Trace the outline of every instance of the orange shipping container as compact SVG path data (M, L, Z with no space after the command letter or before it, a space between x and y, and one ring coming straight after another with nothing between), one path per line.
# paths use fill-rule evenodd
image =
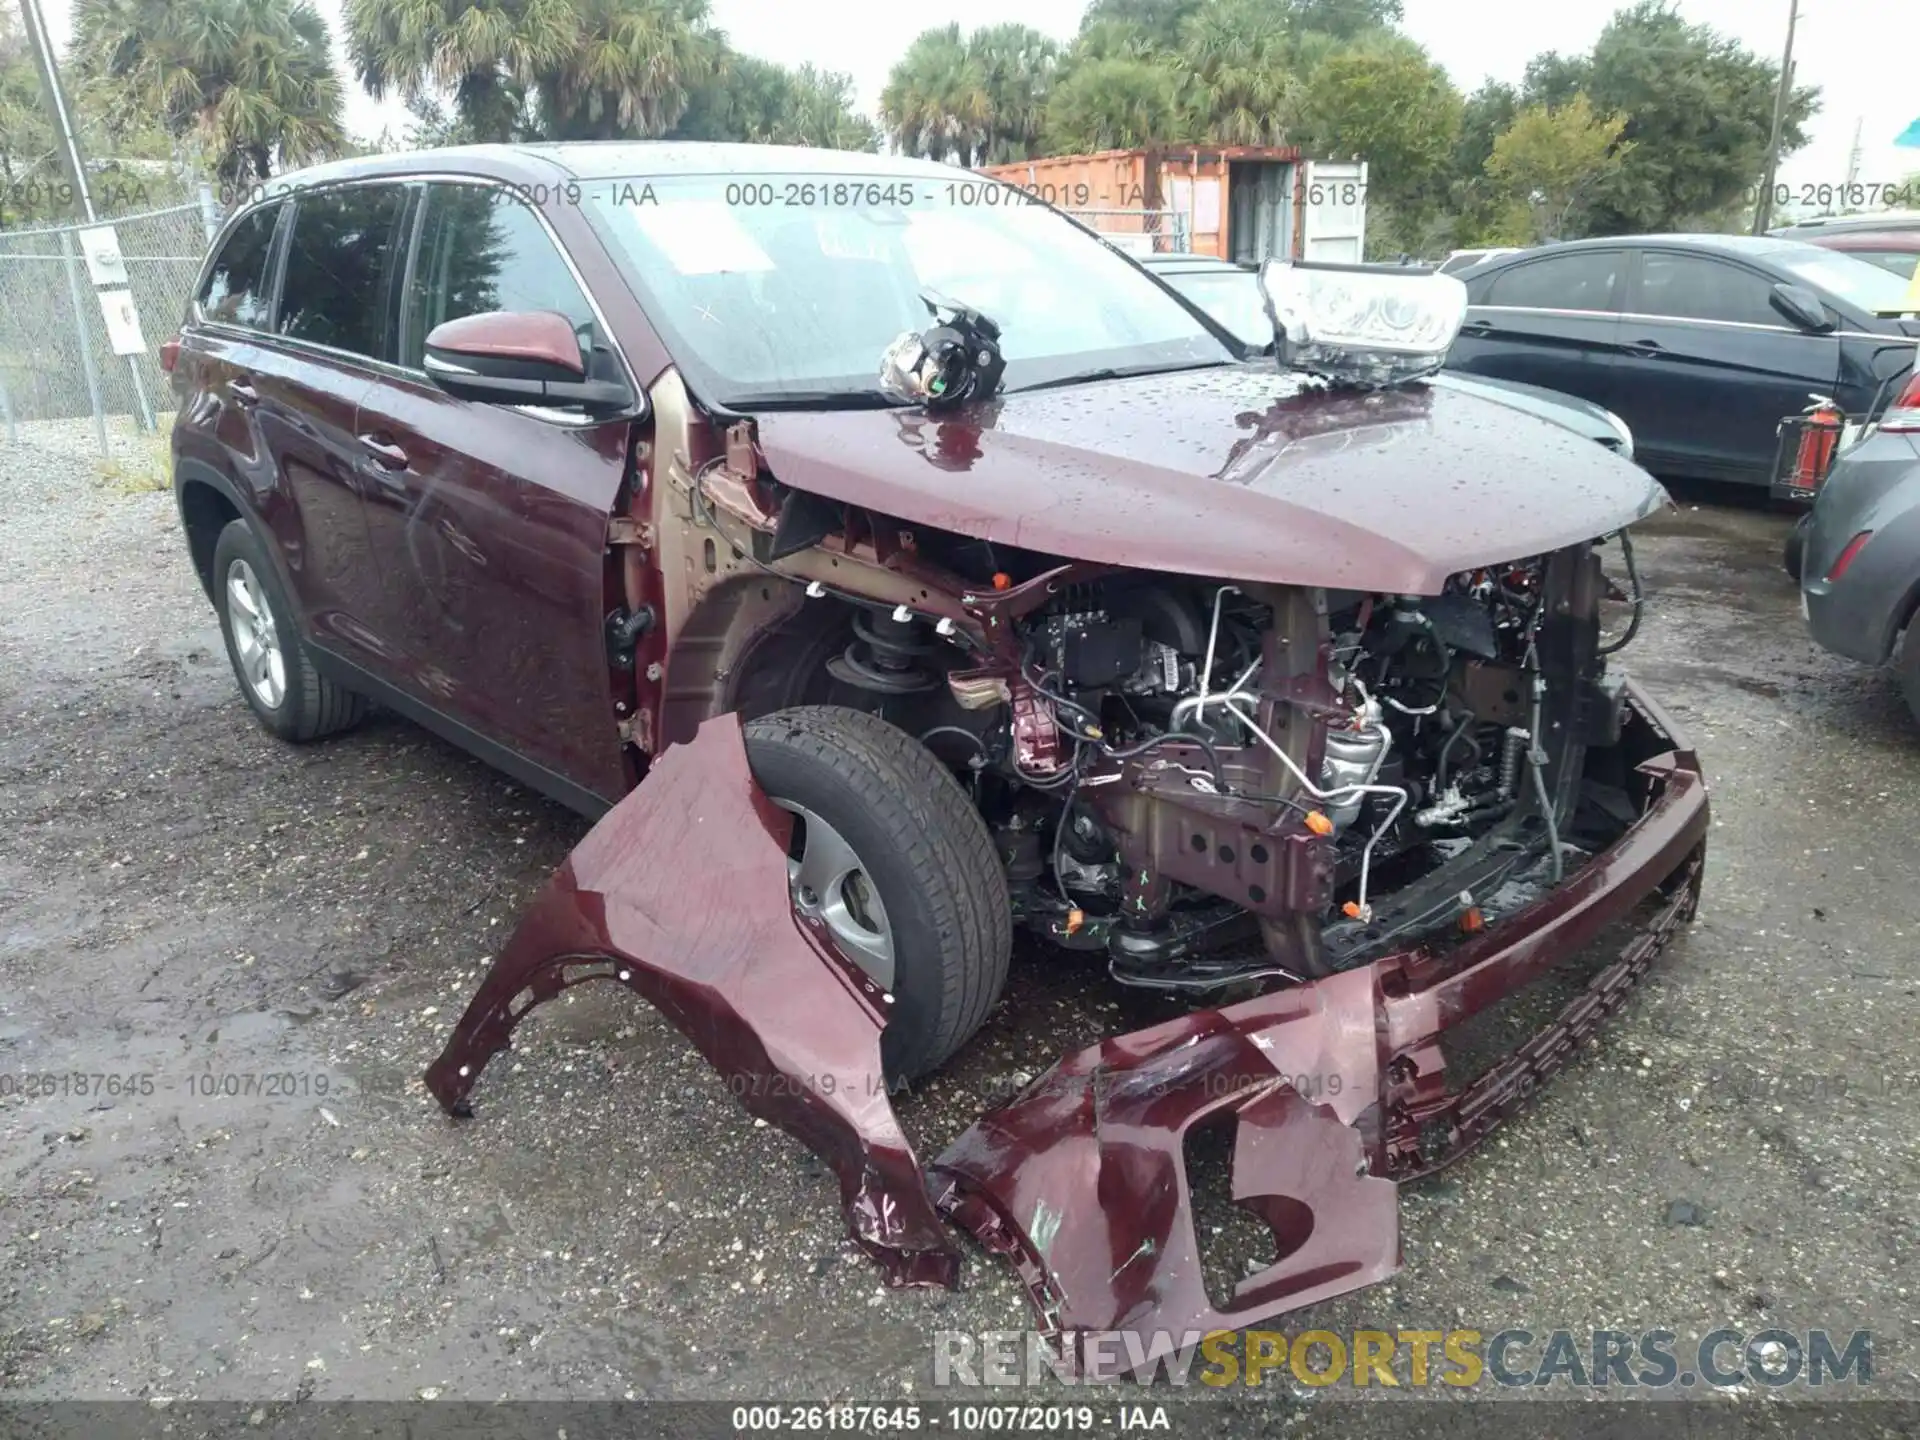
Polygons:
M1027 191L1043 201L1070 213L1127 248L1149 251L1185 251L1243 262L1299 255L1304 248L1301 151L1294 147L1155 147L1053 157L981 167L979 172Z

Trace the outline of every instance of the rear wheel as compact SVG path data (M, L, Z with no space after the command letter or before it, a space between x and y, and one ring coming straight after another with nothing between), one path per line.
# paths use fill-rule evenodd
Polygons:
M1900 651L1898 672L1905 699L1916 720L1920 722L1920 617L1908 625Z
M878 717L840 707L812 706L780 710L746 724L746 748L754 777L769 798L795 816L789 871L796 908L824 924L842 953L892 995L880 1048L887 1076L901 1080L926 1074L955 1053L982 1023L1005 985L1011 950L1011 910L1005 879L984 823L953 776L924 746Z
M261 543L245 521L236 519L223 528L215 545L213 561L213 597L229 655L241 692L263 725L284 740L307 741L347 728L363 717L366 705L363 699L315 672L288 604Z
M1811 527L1811 513L1800 516L1786 540L1783 551L1783 564L1788 576L1797 584L1801 581L1806 546Z

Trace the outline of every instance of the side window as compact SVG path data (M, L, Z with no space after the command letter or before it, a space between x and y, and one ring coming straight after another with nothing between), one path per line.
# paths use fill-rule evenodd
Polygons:
M1920 252L1872 251L1850 251L1855 257L1888 271L1903 279L1912 277L1920 260Z
M1696 256L1648 250L1643 255L1636 312L1656 316L1735 322L1785 328L1787 321L1770 305L1771 284L1761 275L1730 264Z
M407 193L399 185L362 185L310 192L297 200L285 267L278 329L285 335L368 357L386 358L388 271L398 251L395 233Z
M405 300L405 366L421 367L426 335L446 321L488 311L554 311L566 316L579 331L592 326L594 312L545 228L527 204L493 187L436 183L428 187L425 213Z
M1480 293L1473 298L1476 304L1525 308L1606 311L1614 309L1613 297L1626 252L1593 250L1576 252L1516 265L1489 277Z
M261 329L268 323L271 302L269 265L274 234L282 206L278 203L260 207L241 219L227 237L197 297L201 312L208 320Z

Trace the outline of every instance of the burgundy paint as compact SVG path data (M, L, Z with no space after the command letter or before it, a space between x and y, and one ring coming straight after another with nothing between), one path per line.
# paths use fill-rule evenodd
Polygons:
M583 376L585 369L573 324L554 311L493 311L461 317L438 324L424 339L427 350L464 357L539 361Z
M957 1285L959 1252L933 1210L920 1167L892 1111L878 1055L884 996L801 925L791 908L786 867L791 818L768 801L751 779L738 717L725 714L706 723L691 741L666 750L645 782L597 823L530 907L426 1076L427 1086L450 1114L468 1114L468 1095L491 1056L508 1046L513 1028L534 1005L589 979L615 979L654 1004L722 1074L745 1109L794 1135L836 1170L851 1236L897 1285Z
M1648 473L1573 432L1467 393L1422 386L1370 394L1330 394L1267 366L1231 366L1006 395L932 424L916 411L768 412L755 419L771 475L786 484L922 525L1074 559L1196 576L1399 593L1438 593L1448 576L1473 567L1550 551L1620 529L1665 504L1665 494Z
M1244 1327L1385 1278L1399 1266L1396 1184L1457 1160L1532 1094L1625 994L1698 900L1699 864L1709 821L1706 789L1692 752L1678 747L1662 715L1630 686L1636 747L1674 745L1642 766L1655 792L1640 820L1612 847L1547 897L1436 963L1420 951L1386 957L1366 967L1110 1039L1063 1060L1014 1100L983 1117L934 1162L940 1208L1021 1273L1041 1329L1060 1340L1067 1360L1106 1374L1131 1368L1128 1355L1084 1343L1101 1332L1183 1335ZM1475 1084L1449 1095L1436 1042L1447 1029L1530 982L1663 885L1673 892L1654 925L1530 1043ZM1232 1197L1269 1225L1276 1257L1216 1307L1204 1289L1181 1148L1188 1131L1227 1117L1234 1126Z
M1108 1375L1131 1366L1132 1356L1084 1343L1103 1331L1194 1333L1243 1327L1383 1279L1399 1266L1396 1184L1457 1160L1533 1094L1619 1005L1696 903L1709 809L1698 762L1654 704L1630 684L1626 745L1650 791L1642 818L1612 847L1535 905L1439 958L1421 951L1107 1040L1068 1059L960 1137L934 1165L939 1209L1020 1271L1042 1329L1062 1343L1069 1361ZM723 715L662 755L651 776L581 843L523 920L426 1079L442 1106L461 1115L476 1077L532 1006L587 978L616 978L656 1004L724 1075L748 1109L796 1135L837 1170L850 1231L896 1284L957 1284L958 1262L882 1086L877 1040L884 1013L874 987L793 917L786 873L787 818L753 785L737 719ZM1449 1089L1436 1042L1443 1032L1538 976L1658 890L1669 897L1653 924L1539 1035L1470 1086ZM1182 1150L1187 1133L1213 1121L1234 1125L1233 1197L1270 1226L1276 1259L1216 1306L1204 1289Z

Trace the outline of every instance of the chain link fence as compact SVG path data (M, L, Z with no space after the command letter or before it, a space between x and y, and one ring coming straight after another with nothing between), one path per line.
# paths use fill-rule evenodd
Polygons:
M150 430L173 406L171 388L157 361L160 343L176 334L219 213L206 202L101 220L96 227L77 224L0 232L0 432L9 443L38 422L92 421L103 456L108 452L108 427ZM109 269L96 285L82 232L111 225L125 276L124 284ZM144 350L126 355L128 330L123 320L110 327L100 296L114 298L127 291Z
M1081 208L1063 210L1066 214L1120 248L1136 254L1183 253L1192 249L1187 214L1171 209L1133 209Z

